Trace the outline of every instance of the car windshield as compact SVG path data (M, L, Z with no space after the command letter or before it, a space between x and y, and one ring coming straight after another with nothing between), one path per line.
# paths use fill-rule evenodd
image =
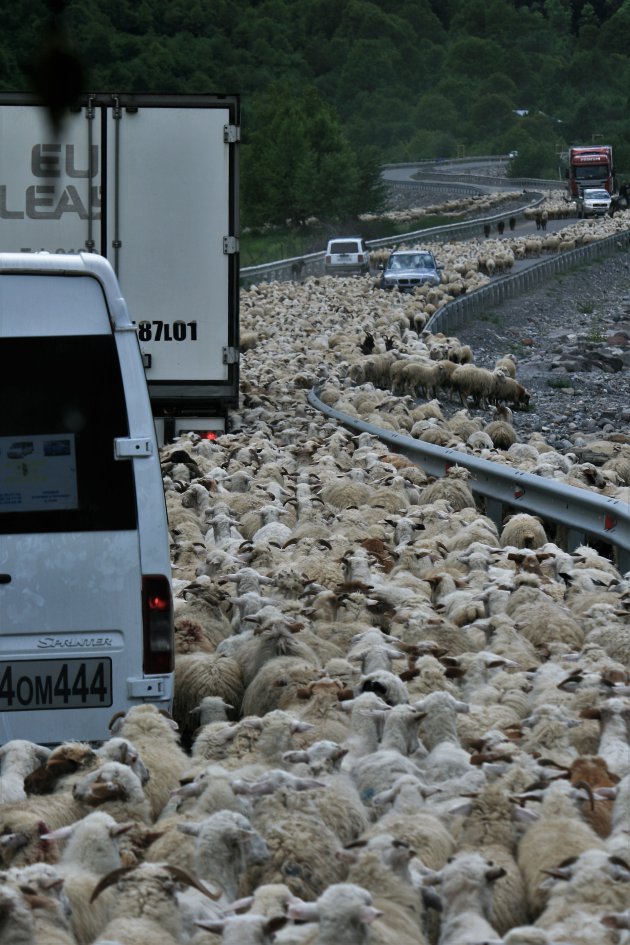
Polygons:
M423 253L404 253L406 254L393 255L390 259L390 268L398 270L405 269L420 269L433 268L433 261L430 255Z
M609 195L607 191L602 189L603 190L593 190L595 189L587 191L586 197L599 200L604 199L608 199Z

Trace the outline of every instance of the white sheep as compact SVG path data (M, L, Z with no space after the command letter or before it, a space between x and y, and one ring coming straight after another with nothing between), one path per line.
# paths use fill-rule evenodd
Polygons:
M120 823L125 823L131 820L148 825L154 822L150 802L146 795L141 781L128 766L117 762L108 762L86 775L73 786L72 795L79 802L90 807L103 806L104 810Z
M6 875L6 883L17 887L32 913L32 937L30 941L36 945L76 945L76 940L70 926L70 907L64 891L61 877L54 866L42 862L20 868L12 868ZM6 938L7 945L13 945L14 938ZM12 935L16 929L10 929Z
M549 871L550 878L543 883L549 890L549 897L543 913L536 919L536 926L546 930L552 942L566 940L575 945L589 945L596 941L602 945L610 945L619 941L617 932L605 929L601 920L606 913L615 913L627 908L630 892L630 867L626 862L603 851L593 849L585 851L576 858Z
M546 890L539 887L545 878L545 870L553 869L566 858L575 856L592 849L607 851L605 843L581 818L575 804L577 793L575 788L563 781L553 781L542 796L540 815L535 815L527 814L530 824L518 845L517 862L524 878L530 914L536 917L542 912L547 898ZM516 811L516 817L521 817L522 808Z
M135 746L149 771L150 777L146 787L146 792L151 808L152 818L157 817L169 799L170 791L177 787L180 779L189 766L189 759L179 744L177 724L152 704L147 703L134 706L124 714L117 714L110 722L110 733L127 739Z
M145 863L133 868L121 868L102 877L92 892L91 901L95 901L107 889L114 887L116 906L116 917L112 918L102 932L98 941L103 945L108 941L128 945L180 945L183 934L182 918L177 899L178 887L181 883L195 887L205 894L210 894L183 872L167 865Z
M4 804L25 799L27 795L24 786L25 778L50 756L50 749L27 740L15 739L7 742L0 747L0 804Z
M498 935L492 923L491 885L504 875L504 870L494 865L477 852L466 852L455 855L436 875L425 877L425 882L438 883L440 887L440 898L442 902L442 915L438 945L468 945L497 940Z
M353 883L331 883L314 902L291 902L288 911L289 917L303 922L318 922L318 929L316 935L312 940L313 945L366 945L370 940L370 926L382 914L373 904L373 898L368 891Z
M71 908L70 922L72 930L78 942L84 945L93 941L101 932L114 912L115 899L111 890L106 890L97 902L89 903L92 892L100 878L121 866L119 838L131 829L132 823L120 824L111 815L97 810L73 824L44 836L47 841L66 841L56 869L63 882L63 888Z

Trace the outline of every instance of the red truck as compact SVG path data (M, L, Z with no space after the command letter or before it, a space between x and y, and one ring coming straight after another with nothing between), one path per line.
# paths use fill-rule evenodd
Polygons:
M615 187L612 147L608 145L592 145L588 146L570 146L568 154L568 166L565 173L568 180L568 195L574 199L580 196L585 188L604 188L612 197Z

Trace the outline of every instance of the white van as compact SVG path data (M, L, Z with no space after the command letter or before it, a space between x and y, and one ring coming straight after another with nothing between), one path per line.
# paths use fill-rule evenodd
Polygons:
M0 254L0 742L18 738L54 745L69 738L95 742L109 737L108 723L115 712L146 701L171 709L174 655L170 556L163 484L153 419L137 335L110 263L98 254L19 254Z

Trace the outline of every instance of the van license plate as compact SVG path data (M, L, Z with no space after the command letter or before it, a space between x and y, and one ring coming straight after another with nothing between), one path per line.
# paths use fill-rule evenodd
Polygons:
M50 709L108 707L112 705L112 676L111 659L94 659L81 660L51 660L0 662L0 711L20 711Z

